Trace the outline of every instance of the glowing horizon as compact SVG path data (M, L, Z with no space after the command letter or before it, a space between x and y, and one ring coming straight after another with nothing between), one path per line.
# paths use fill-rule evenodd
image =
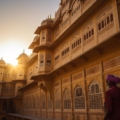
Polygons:
M51 14L52 18L53 18L56 11L58 10L59 6L60 0L51 0L48 5L48 0L41 1L39 0L22 0L18 1L14 0L3 0L1 1L0 2L0 27L0 58L2 57L5 62L8 63L12 64L16 64L16 59L23 51L25 48L25 52L28 56L29 55L31 54L31 50L28 50L29 45L30 45L33 40L35 36L35 34L34 33L38 26L40 26L41 22L45 19ZM48 9L49 8L51 9Z
M23 51L29 56L31 54L31 50L25 49L22 48L25 47L24 44L19 42L19 43L15 40L11 39L13 40L9 40L6 44L5 42L2 48L1 48L3 52L2 56L3 54L3 56L0 57L7 63L9 63L13 65L17 65L17 59L19 56L19 55L23 53Z

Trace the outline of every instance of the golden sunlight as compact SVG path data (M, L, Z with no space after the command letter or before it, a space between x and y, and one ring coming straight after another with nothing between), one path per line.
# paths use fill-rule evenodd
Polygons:
M18 62L16 61L18 60L10 60L12 61L8 62L14 66L16 66Z
M17 59L15 58L19 58L18 57L23 51L23 44L22 46L19 42L18 44L15 40L8 40L6 44L3 45L2 51L1 50L0 52L2 52L2 54L1 58L2 56L4 61L5 60L6 63L9 63L15 66L16 64L17 66Z

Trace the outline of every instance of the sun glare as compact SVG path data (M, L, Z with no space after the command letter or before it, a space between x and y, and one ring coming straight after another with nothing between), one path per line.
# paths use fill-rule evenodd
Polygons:
M4 62L11 64L15 66L16 64L17 66L17 59L15 58L19 58L18 57L23 51L23 45L19 43L14 40L15 41L11 40L7 40L9 41L5 44L4 44L1 52L2 56L0 56L4 58L2 59L6 61Z
M18 62L16 61L18 60L13 60L9 63L12 64L14 66L16 66Z

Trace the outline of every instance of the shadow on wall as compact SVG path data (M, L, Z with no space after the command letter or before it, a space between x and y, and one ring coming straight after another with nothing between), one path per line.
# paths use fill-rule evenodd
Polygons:
M3 110L8 113L14 113L15 111L15 107L13 101L7 102L8 101L3 101L2 107L2 111Z

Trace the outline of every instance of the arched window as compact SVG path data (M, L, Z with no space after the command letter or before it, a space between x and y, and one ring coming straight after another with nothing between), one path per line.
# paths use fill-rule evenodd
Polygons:
M71 104L70 93L69 89L65 89L63 94L63 98L64 100L63 101L64 105L64 109L70 109L71 108Z
M61 107L61 95L60 90L57 90L55 94L55 109L60 109Z
M6 112L7 108L7 101L4 101L2 105L2 110L5 110Z
M89 105L90 109L101 109L102 107L102 95L101 90L99 84L95 81L91 83L89 87Z
M52 109L53 107L52 99L51 98L49 92L48 95L48 109Z
M75 90L74 91L74 108L77 109L85 109L85 98L81 87L80 86L76 86Z
M46 107L46 103L45 94L43 93L41 97L42 103L42 109L45 109Z

